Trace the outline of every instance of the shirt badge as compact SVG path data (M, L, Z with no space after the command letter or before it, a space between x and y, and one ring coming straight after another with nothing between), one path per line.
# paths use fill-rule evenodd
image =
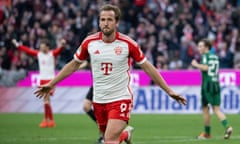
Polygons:
M120 55L122 52L123 48L119 46L115 48L114 49L116 55Z

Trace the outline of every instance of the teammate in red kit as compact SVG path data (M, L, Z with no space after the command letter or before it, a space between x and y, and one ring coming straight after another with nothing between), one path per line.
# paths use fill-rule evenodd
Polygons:
M99 26L101 31L87 37L82 43L74 55L74 59L64 66L64 68L60 71L56 77L47 84L39 87L35 93L38 98L48 97L51 90L55 85L78 69L80 64L85 60L90 57L93 77L93 86L94 90L93 103L94 111L100 131L104 134L104 140L105 144L118 144L124 141L128 144L131 144L131 138L133 127L127 126L129 120L132 107L133 94L130 85L130 60L131 58L137 62L140 66L155 82L158 85L171 97L180 103L185 105L186 101L183 97L175 93L166 83L157 70L145 57L137 43L127 36L117 31L118 26L121 13L119 8L115 6L107 4L102 7L99 12Z
M20 50L25 52L29 55L36 57L37 57L39 66L40 76L40 85L43 85L47 83L52 79L55 77L55 59L60 53L63 49L64 45L65 45L66 41L62 39L60 42L60 46L57 48L53 50L50 50L50 45L48 41L46 40L42 40L40 46L40 50L35 50L23 45L20 45L15 39L11 41L13 42L13 44ZM43 101L44 103L44 116L43 120L40 124L39 126L42 128L50 127L54 127L55 125L53 114L50 102L50 97L45 97ZM54 89L53 88L49 94L49 95L53 95L54 91Z

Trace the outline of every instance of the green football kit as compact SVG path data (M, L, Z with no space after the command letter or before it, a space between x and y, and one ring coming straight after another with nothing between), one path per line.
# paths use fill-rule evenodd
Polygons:
M214 106L219 106L221 101L220 94L220 87L218 75L219 67L219 60L217 56L216 55L209 52L210 53L203 54L201 57L201 64L207 65L208 66L208 70L206 71L202 71L202 80L201 93L202 97L201 102L202 102L202 106L206 106L209 104L213 105Z

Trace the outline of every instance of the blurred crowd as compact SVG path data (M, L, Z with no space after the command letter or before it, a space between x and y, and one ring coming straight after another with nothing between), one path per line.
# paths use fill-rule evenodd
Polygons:
M104 3L109 3L120 6L122 13L122 17L119 27L119 31L131 37L136 40L149 60L159 69L191 69L190 63L194 58L199 60L199 54L197 51L197 43L200 38L208 38L213 44L211 51L219 56L220 60L220 68L233 68L240 69L240 0L33 0L12 0L10 5L0 5L0 69L9 70L38 70L38 66L36 58L31 57L22 52L19 52L11 43L11 39L16 39L22 43L34 49L38 49L40 40L44 38L49 40L52 48L56 47L58 41L62 38L67 39L67 45L56 61L57 69L61 69L68 61L72 59L73 54L85 37L90 33L98 31L98 10ZM139 68L135 64L134 68Z

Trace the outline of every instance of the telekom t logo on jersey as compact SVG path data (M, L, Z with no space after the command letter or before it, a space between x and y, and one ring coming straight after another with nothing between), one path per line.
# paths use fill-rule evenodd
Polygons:
M112 70L112 63L103 62L102 64L101 62L101 70L103 71L104 75L109 75Z

